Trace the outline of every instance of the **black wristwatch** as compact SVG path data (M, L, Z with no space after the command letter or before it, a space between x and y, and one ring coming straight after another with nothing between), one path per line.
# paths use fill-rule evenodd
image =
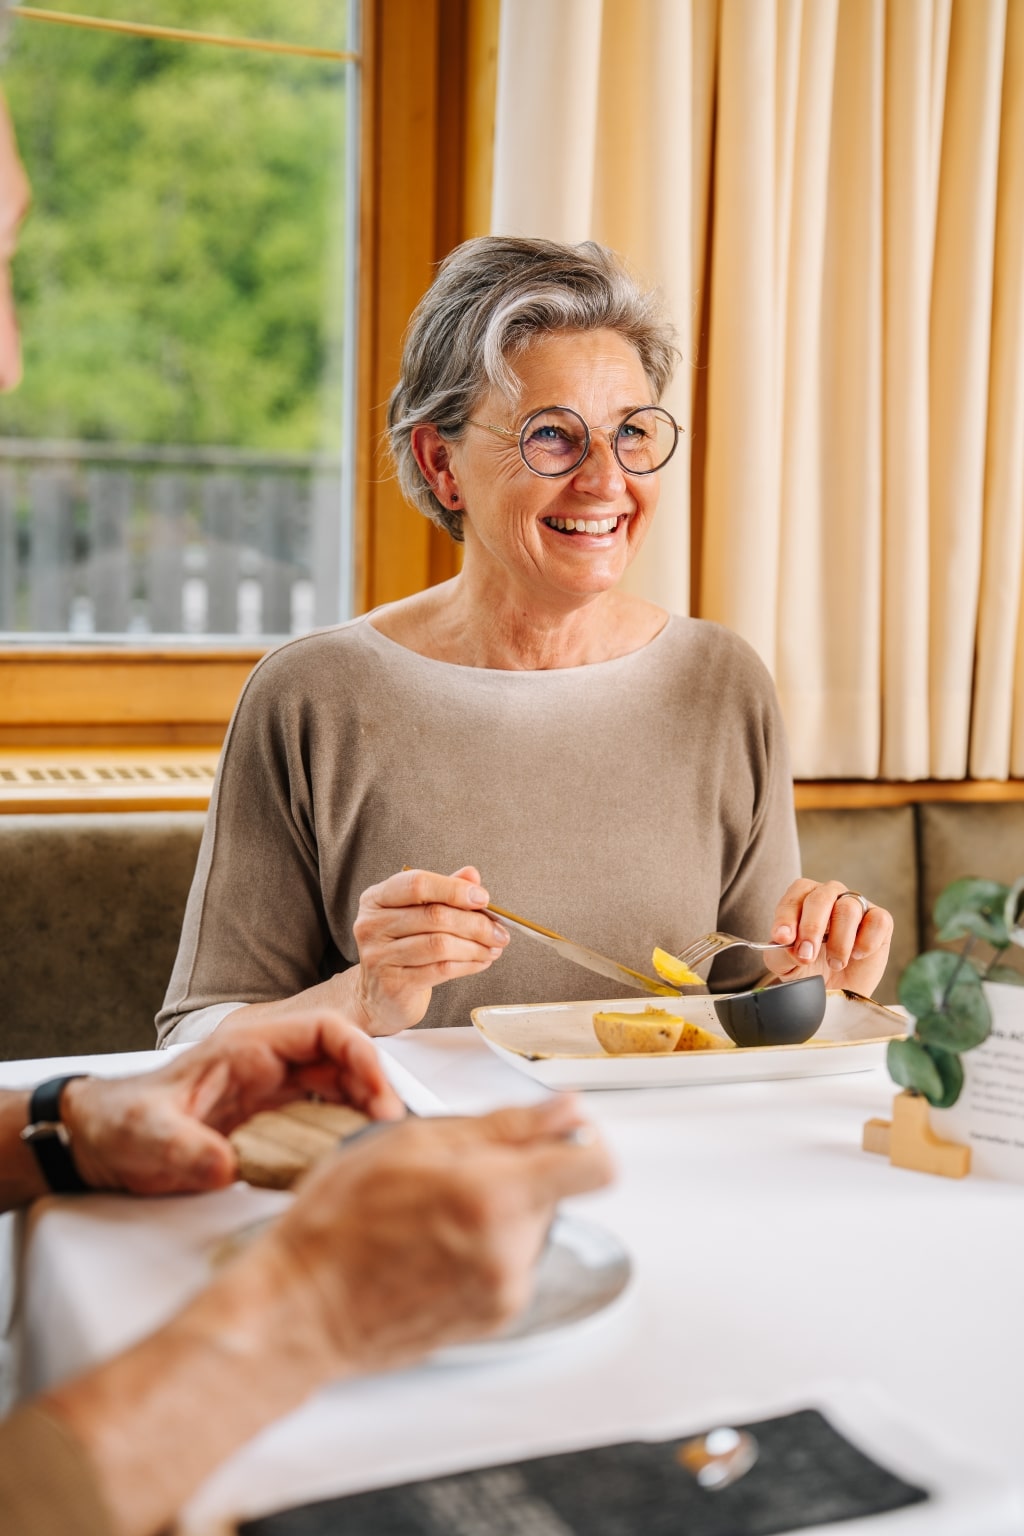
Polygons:
M29 1122L20 1134L22 1140L31 1146L50 1190L56 1193L81 1193L89 1189L77 1170L71 1154L69 1133L61 1119L60 1100L65 1084L88 1074L71 1074L47 1080L35 1088L30 1101Z

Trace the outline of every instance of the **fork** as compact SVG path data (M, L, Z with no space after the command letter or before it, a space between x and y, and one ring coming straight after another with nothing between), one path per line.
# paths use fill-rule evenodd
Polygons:
M744 946L762 952L790 947L784 943L750 941L725 932L715 931L698 938L687 946L675 956L683 965L692 970L706 961L724 951L737 946Z

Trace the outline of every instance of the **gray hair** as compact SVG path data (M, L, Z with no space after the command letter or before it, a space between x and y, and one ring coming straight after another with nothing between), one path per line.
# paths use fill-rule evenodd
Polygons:
M390 397L387 418L391 452L405 498L457 540L462 542L462 512L440 503L415 460L410 440L415 427L431 423L448 440L459 440L478 399L493 385L514 400L521 389L512 364L536 336L556 330L612 329L635 348L656 401L660 399L679 359L675 335L656 293L642 289L614 252L590 240L573 246L540 239L487 236L466 241L447 256L411 318L406 335L399 381Z

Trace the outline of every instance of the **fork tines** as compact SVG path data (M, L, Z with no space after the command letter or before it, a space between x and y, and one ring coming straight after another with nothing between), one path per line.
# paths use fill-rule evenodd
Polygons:
M675 957L690 969L695 969L706 961L724 950L745 942L729 935L718 933L710 933L694 941Z

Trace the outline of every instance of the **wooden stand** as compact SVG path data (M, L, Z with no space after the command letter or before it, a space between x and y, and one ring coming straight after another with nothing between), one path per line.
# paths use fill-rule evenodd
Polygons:
M939 1138L929 1125L929 1102L922 1096L903 1090L893 1099L893 1120L870 1119L863 1128L863 1150L888 1155L891 1165L961 1179L970 1171L971 1150L968 1146Z

